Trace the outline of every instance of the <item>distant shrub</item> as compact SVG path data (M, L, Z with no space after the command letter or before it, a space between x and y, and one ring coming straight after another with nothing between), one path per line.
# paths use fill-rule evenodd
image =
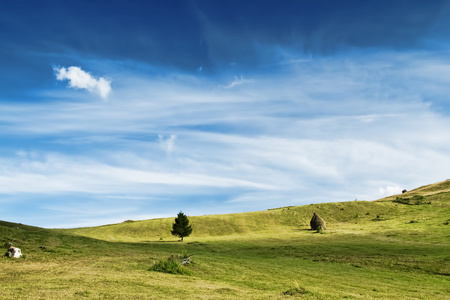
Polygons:
M424 201L426 200L424 196L420 195L415 195L411 198L402 198L398 197L394 200L392 201L394 202L407 205L415 205L430 204L431 202L427 201L429 202Z
M190 275L193 273L192 272L181 265L178 261L175 256L171 256L171 257L165 260L161 260L154 264L149 270L150 271L154 271L172 274Z
M430 202L425 202L425 197L420 195L415 195L414 197L413 195L411 202L416 205L426 204L430 204Z
M373 218L372 221L385 221L386 219L381 217L380 215L377 215L376 218Z
M409 205L410 203L410 199L408 198L401 198L397 197L393 202L398 203Z
M299 286L298 283L295 283L296 286L295 287L288 290L284 292L283 291L283 295L290 296L302 295L310 293L304 288Z

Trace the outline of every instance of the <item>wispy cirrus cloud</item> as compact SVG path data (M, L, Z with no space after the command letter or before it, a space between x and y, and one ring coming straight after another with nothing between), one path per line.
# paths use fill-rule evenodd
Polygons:
M107 98L111 91L111 80L103 77L95 78L89 73L83 70L80 67L72 66L67 68L63 67L54 67L54 72L55 70L57 80L63 81L64 80L69 80L69 87L77 89L85 89L90 92L99 94L103 99Z
M175 148L175 143L177 136L178 135L171 134L166 140L162 134L158 135L160 144L161 147L169 154L173 152Z
M434 64L445 73L450 60L431 54L386 52L310 59L304 64L285 64L268 73L251 75L252 82L236 88L221 89L222 76L208 78L172 71L158 70L158 76L124 71L124 62L112 73L119 83L107 103L91 101L47 101L28 103L0 103L0 123L3 138L13 139L3 147L0 163L0 193L9 197L34 194L46 194L46 201L55 202L65 195L76 194L95 202L109 203L119 210L132 200L135 207L147 207L158 201L151 211L155 214L166 214L179 204L201 214L264 209L281 206L316 202L375 199L404 188L409 189L426 183L445 179L449 165L450 144L446 128L450 127L450 114L435 107L443 103L450 89L444 80L435 80ZM142 214L138 208L125 218L132 219ZM203 203L193 199L206 198Z
M221 85L222 88L226 89L230 89L236 86L237 86L241 85L245 83L252 82L252 80L246 79L241 75L240 77L235 76L233 81L228 84L223 86Z

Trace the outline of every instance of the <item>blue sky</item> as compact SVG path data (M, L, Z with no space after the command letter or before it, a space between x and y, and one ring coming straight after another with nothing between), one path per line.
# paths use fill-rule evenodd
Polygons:
M45 227L75 227L100 225L125 221L175 216L180 210L189 215L232 213L322 202L372 200L422 185L447 179L450 166L450 104L450 1L247 1L35 1L5 0L0 11L0 65L2 76L0 85L0 219Z

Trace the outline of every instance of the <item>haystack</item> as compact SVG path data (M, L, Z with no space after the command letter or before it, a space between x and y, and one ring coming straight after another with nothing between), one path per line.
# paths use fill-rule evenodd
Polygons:
M314 213L312 218L310 222L311 230L326 230L326 224L324 220L318 215L315 213Z

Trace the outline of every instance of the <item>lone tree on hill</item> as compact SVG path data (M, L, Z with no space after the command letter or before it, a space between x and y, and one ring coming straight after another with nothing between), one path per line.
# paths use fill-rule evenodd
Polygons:
M175 219L175 223L173 224L171 233L172 235L180 237L182 242L183 242L183 238L189 236L192 232L192 228L190 224L189 226L189 220L187 216L182 212L180 211Z

